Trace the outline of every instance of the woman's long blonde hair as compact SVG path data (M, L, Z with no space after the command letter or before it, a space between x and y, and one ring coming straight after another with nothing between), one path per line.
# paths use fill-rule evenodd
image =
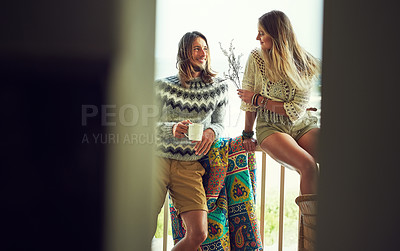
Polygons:
M272 42L272 48L263 52L266 66L265 68L267 77L273 82L288 81L300 90L311 88L312 78L320 73L320 62L303 48L298 43L290 21L288 17L283 12L274 10L263 15L259 19L259 24L267 34L271 36Z
M194 75L195 70L191 62L192 57L193 59L192 52L192 45L196 38L201 37L205 41L208 48L208 54L206 60L206 64L205 68L201 72L201 77L204 83L208 83L212 82L212 77L217 75L211 70L210 63L210 51L206 37L201 33L197 31L192 32L187 32L181 39L178 46L177 62L176 64L179 71L179 76L181 83L185 89L189 87L187 83L194 78L193 73Z

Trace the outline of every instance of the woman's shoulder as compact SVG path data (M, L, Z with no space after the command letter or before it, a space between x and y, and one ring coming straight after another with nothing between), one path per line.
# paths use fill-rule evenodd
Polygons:
M256 61L256 62L260 62L264 61L262 52L260 48L255 48L251 50L249 54L249 60Z
M256 47L254 48L250 51L251 56L252 55L257 55L261 56L262 54L261 48L257 47Z

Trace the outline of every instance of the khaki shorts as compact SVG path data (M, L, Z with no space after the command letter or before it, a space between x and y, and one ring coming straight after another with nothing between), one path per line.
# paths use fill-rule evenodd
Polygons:
M288 134L297 141L305 134L309 131L314 128L318 128L317 124L318 120L315 116L306 115L306 116L293 124L289 125L278 123L269 122L265 121L262 117L257 117L256 130L256 136L258 144L260 144L266 138L276 132L280 132Z
M168 189L172 201L178 215L184 212L196 210L201 210L208 211L206 196L202 180L205 170L201 164L197 161L182 161L165 158L159 158L160 163L158 173L159 171L158 195L159 197L158 204L160 211Z

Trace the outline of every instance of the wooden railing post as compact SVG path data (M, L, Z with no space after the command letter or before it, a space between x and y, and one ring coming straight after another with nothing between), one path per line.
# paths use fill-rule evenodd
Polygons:
M264 152L262 152L262 160L261 179L261 199L260 204L261 202L260 220L260 224L261 240L264 246L264 242L265 214L265 207L266 187L266 153Z
M164 206L164 212L163 229L163 251L167 251L168 237L168 227L169 209L169 197L167 192L167 195L165 199Z
M280 194L279 213L279 232L278 247L278 251L282 251L283 237L283 227L284 209L284 195L285 177L285 168L282 164L281 168L280 187Z

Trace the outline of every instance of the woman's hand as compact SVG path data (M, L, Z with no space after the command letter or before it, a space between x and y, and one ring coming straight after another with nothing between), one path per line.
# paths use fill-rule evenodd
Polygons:
M252 98L255 93L254 92L242 89L238 89L237 92L238 90L238 95L240 99L246 103L251 104L251 102Z
M211 147L215 139L215 132L211 129L209 128L203 131L203 133L202 140L197 142L197 143L194 148L196 152L195 153L196 155L207 154Z
M186 121L182 121L175 124L172 129L173 136L177 138L181 138L185 137L185 133L186 135L188 131L188 124L189 124L193 123L189 120L184 120Z
M243 140L242 144L244 148L246 151L247 152L254 153L256 149L257 144L257 140L253 138L247 138Z

